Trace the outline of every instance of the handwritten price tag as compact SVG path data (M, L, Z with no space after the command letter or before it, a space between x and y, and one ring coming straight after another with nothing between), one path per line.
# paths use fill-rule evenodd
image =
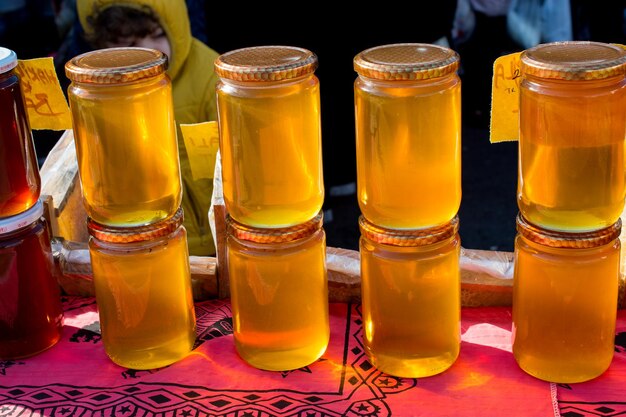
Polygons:
M56 75L52 58L38 58L27 60L18 60L18 65L16 69L24 96L31 129L67 130L72 128L71 114Z
M203 178L212 179L214 175L216 155L219 148L219 135L217 122L213 121L194 124L181 124L180 126L182 133L190 164L193 179L198 180Z
M519 86L521 81L520 64L520 57L521 53L514 53L497 58L494 63L493 70L491 112L490 139L491 143L507 141L514 141L518 140L519 132Z

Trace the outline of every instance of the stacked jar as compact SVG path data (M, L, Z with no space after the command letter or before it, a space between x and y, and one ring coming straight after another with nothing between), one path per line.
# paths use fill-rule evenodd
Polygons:
M235 50L219 56L214 66L220 78L217 88L218 115L224 198L227 211L227 259L230 283L235 345L238 353L246 361L257 368L271 370L289 370L308 365L318 359L326 349L329 338L328 302L325 257L325 235L323 230L321 209L324 196L322 171L319 82L314 72L318 64L317 57L307 49L285 46L263 46Z
M360 242L364 341L365 350L372 364L385 373L402 377L423 377L441 373L455 362L460 349L460 275L459 262L460 244L457 213L461 198L461 86L456 71L459 65L459 56L451 49L427 44L395 44L375 47L362 52L354 58L354 68L358 74L355 91L358 200L362 215L360 220L361 238Z
M520 211L517 221L517 229L513 302L513 353L519 365L524 371L541 379L562 383L580 382L599 376L609 367L613 356L615 324L618 293L621 214L624 208L625 187L624 142L626 131L626 52L617 46L592 42L561 42L536 46L522 53L521 60L518 204Z
M112 48L89 52L74 58L66 64L66 73L71 82L68 93L72 115L83 201L88 216L89 246L104 347L110 358L119 365L135 369L150 369L165 366L182 358L192 349L195 339L195 318L192 298L186 232L182 225L181 182L170 78L166 75L167 57L159 51L141 48Z
M9 360L31 356L52 346L60 339L62 327L62 311L59 287L53 273L54 264L48 232L43 214L43 205L39 200L41 183L35 151L19 78L15 70L17 57L14 51L0 47L0 346L0 360Z

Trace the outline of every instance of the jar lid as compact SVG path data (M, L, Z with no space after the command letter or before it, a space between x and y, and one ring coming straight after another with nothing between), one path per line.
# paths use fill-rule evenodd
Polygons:
M159 238L170 234L177 230L183 223L183 209L179 208L175 214L171 217L147 226L131 227L112 227L99 224L89 218L87 226L90 235L99 240L112 243L129 243L147 241Z
M323 223L323 214L321 210L315 217L307 222L293 226L280 228L258 228L245 225L236 221L227 214L226 221L227 233L235 238L260 243L281 243L294 241L310 235L321 228Z
M19 214L12 216L0 219L0 234L10 233L28 226L37 221L42 217L44 210L43 204L39 199L34 206L27 210Z
M459 65L459 55L451 49L431 44L413 43L405 43L401 44L393 44L374 47L361 52L355 57L353 62L355 71L360 75L370 78L385 80L422 80L442 77L457 70Z
M430 228L418 229L391 229L378 226L370 222L361 215L359 218L359 226L361 235L372 241L379 243L395 246L423 246L437 243L453 236L458 232L459 222L458 216L456 216L449 222L442 225Z
M547 246L557 248L565 248L582 249L598 247L612 242L619 237L621 230L621 219L609 227L597 231L589 232L575 233L547 230L536 226L527 221L520 213L517 217L517 230L519 234L533 242Z
M15 52L7 48L0 47L0 74L7 72L11 70L17 66L17 57Z
M557 42L538 45L523 52L521 56L521 70L523 74L528 74L543 78L566 80L592 80L603 79L619 75L626 74L626 51L620 47L610 44L595 42L571 41L569 42Z
M131 82L161 74L167 69L167 57L164 53L153 49L132 47L122 47L118 48L111 48L92 51L76 56L66 63L65 68L66 75L71 80L77 82L99 84L115 84Z
M298 78L304 75L314 72L318 65L317 56L309 50L301 48L288 46L260 46L258 47L251 47L234 50L221 55L215 60L215 70L220 77L245 82L267 82Z

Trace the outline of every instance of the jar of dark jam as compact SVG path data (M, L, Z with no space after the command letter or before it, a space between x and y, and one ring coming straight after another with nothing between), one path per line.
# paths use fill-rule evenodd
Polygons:
M41 183L33 141L29 123L26 112L25 102L20 85L20 80L14 69L17 65L17 57L14 51L0 47L0 218L17 215L31 208L39 199Z
M60 339L62 327L62 311L59 288L53 273L53 259L49 236L43 216L43 203L37 202L35 206L23 213L9 218L0 219L0 360L23 358L34 355L51 347Z

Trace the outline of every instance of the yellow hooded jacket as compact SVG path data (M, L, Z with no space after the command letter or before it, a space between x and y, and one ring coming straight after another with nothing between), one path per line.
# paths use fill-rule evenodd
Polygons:
M85 32L89 33L93 31L88 22L88 17L110 6L149 7L158 15L161 24L167 36L172 51L167 72L172 81L172 88L175 117L177 124L197 123L217 119L216 112L215 86L217 79L213 64L218 54L198 40L192 37L185 0L77 0L77 8L80 22ZM178 133L179 138L178 142L183 190L184 225L188 233L188 242L191 255L203 256L214 254L215 249L208 222L208 210L210 206L213 187L212 180L204 179L194 181L183 140L179 128Z

